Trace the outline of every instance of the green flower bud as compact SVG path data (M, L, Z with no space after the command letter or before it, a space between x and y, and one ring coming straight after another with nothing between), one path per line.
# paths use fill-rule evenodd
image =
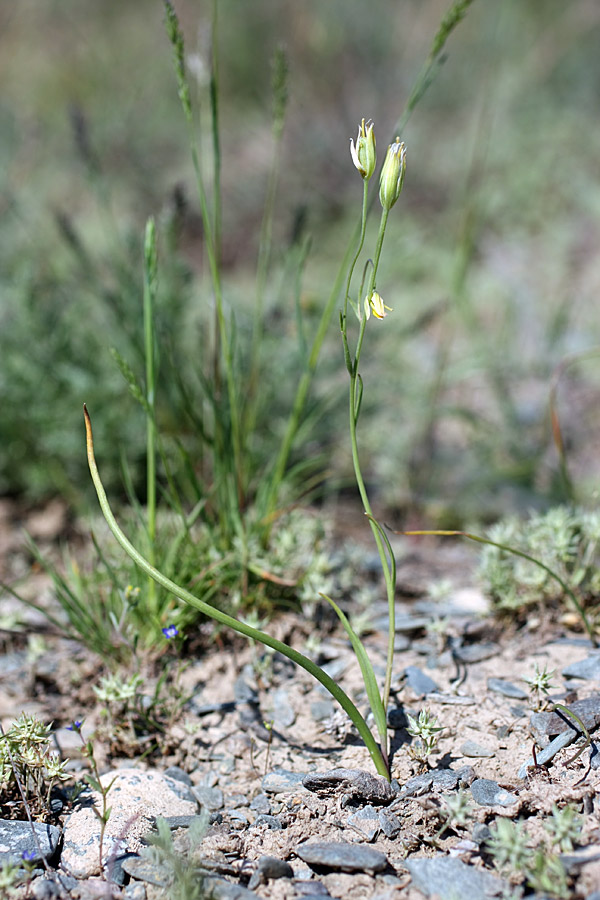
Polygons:
M355 166L364 180L369 180L374 172L376 164L376 145L375 136L373 130L373 123L370 119L365 125L364 117L358 131L356 146L351 138L350 143L350 150L353 162Z
M380 184L380 201L383 208L389 211L399 198L402 189L406 166L406 153L405 144L398 139L389 146L381 173Z

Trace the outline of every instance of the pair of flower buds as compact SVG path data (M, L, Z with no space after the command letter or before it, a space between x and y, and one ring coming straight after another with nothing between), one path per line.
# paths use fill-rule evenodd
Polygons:
M379 195L381 204L384 210L389 211L399 198L403 184L406 166L406 153L405 144L397 137L395 142L389 145L381 173ZM368 181L373 174L376 166L376 145L373 122L369 120L366 124L364 117L358 131L356 144L351 140L350 149L353 162L364 181Z

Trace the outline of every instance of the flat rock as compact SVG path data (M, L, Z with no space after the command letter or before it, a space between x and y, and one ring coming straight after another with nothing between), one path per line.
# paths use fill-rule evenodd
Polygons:
M112 809L105 831L103 848L104 862L108 859L121 857L130 852L136 852L141 848L143 836L149 832L158 816L181 816L194 815L197 811L197 804L186 785L158 772L143 772L132 768L108 772L100 778L104 786L115 779L108 795L108 804ZM102 799L99 793L86 789L78 799L78 805L66 820L64 831L64 844L61 861L65 868L77 877L87 877L96 871L99 863L99 847L100 831L99 822L92 807L102 810Z
M537 735L545 735L550 736L557 735L569 730L577 733L581 733L577 722L561 710L554 712L547 712L531 713L530 722L533 732ZM595 694L589 697L571 703L568 707L583 723L589 732L595 730L600 723L600 694Z
M496 655L500 652L500 646L493 642L484 642L482 643L465 645L455 648L453 652L455 657L462 662L467 663L474 663L486 660Z
M280 688L275 691L270 709L270 713L273 719L273 722L276 728L286 728L292 726L296 719L296 714L290 703L287 691L283 688Z
M308 774L304 777L302 783L307 790L322 795L343 794L354 800L360 800L371 803L390 803L397 794L386 779L359 769L336 768L324 773Z
M266 774L263 778L261 783L262 791L266 793L281 793L297 789L302 789L303 783L306 773L297 773L281 768L276 768L271 772Z
M381 830L381 822L379 816L379 811L373 806L369 804L361 809L349 816L347 820L349 826L353 828L369 842L374 840Z
M296 854L311 867L331 869L344 872L365 872L372 874L382 871L387 867L387 860L386 855L369 847L342 842L329 842L325 843L306 843L298 845L295 850Z
M541 766L545 765L553 759L557 754L562 749L575 741L578 736L578 732L571 730L567 730L560 734L546 747L536 754L536 760L534 761L533 756L521 765L518 771L518 778L523 779L527 776L528 770L536 765Z
M600 681L600 654L594 653L584 659L570 664L562 669L562 676L569 678L576 678L584 680Z
M435 896L445 900L453 900L458 897L473 900L486 900L490 897L502 894L506 886L505 882L491 873L477 869L464 863L460 860L447 857L436 857L429 859L413 859L404 861L403 864L410 872L414 886L427 897Z
M21 864L24 854L34 862L38 863L53 856L57 848L60 838L60 830L54 826L35 823L34 827L40 846L39 850L32 831L32 827L28 822L0 819L0 866L8 863Z
M460 748L460 752L463 756L471 758L490 758L494 756L494 751L479 744L471 740L469 740L462 744Z
M528 696L527 692L518 686L507 680L498 678L487 678L487 686L489 690L509 698L514 699L526 700Z
M223 791L217 787L211 787L204 785L198 785L191 788L191 792L199 804L210 811L215 811L223 808L224 804L224 798Z
M282 878L290 879L293 878L294 873L290 864L276 857L264 855L259 858L256 869L252 876L248 885L249 889L265 884L270 880L276 880Z
M518 801L517 796L500 787L497 782L489 779L477 779L472 782L470 789L473 797L478 805L491 807L496 806L509 807Z
M432 692L439 690L439 687L433 679L416 666L407 666L404 671L407 683L415 695L420 698Z

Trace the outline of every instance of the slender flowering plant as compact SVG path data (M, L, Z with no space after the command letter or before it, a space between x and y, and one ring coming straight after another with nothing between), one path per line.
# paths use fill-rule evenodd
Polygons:
M366 324L372 312L375 319L384 319L390 309L376 290L376 278L389 211L398 198L404 178L405 160L404 144L397 142L390 146L382 171L380 185L382 216L373 260L370 264L364 315L361 303L350 300L350 291L353 273L364 244L367 215L368 184L374 172L376 162L373 124L363 120L359 128L357 142L351 144L352 159L363 180L364 185L361 232L356 253L350 265L346 283L345 301L341 319L344 353L350 378L350 431L355 475L366 514L369 520L381 559L388 599L389 619L389 634L387 664L384 688L380 693L373 667L364 647L342 611L333 600L323 595L333 607L348 635L358 660L377 729L379 742L374 736L362 715L349 697L330 676L306 656L264 632L219 610L175 583L163 574L132 545L119 526L112 512L96 465L90 416L84 407L89 467L103 513L108 525L118 542L140 568L162 587L211 618L281 653L315 677L339 703L351 719L362 739L379 774L389 779L386 712L390 690L393 656L396 566L391 546L384 530L373 516L361 471L357 448L356 433L362 394L362 382L358 370ZM359 333L354 354L350 353L347 325L348 303L355 309L359 322ZM173 624L162 629L165 638L172 639L179 633Z

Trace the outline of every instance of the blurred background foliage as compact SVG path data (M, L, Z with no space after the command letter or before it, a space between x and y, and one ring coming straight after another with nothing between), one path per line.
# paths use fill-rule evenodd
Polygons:
M600 7L595 0L477 0L447 46L447 61L407 126L408 168L403 196L390 220L378 286L394 313L374 328L363 356L365 391L362 449L380 504L453 526L472 516L491 518L514 507L547 505L565 497L547 415L551 375L562 360L599 344L600 232L600 55ZM158 398L160 431L195 446L179 383L192 404L213 317L192 170L159 1L21 0L0 10L0 492L36 500L60 493L81 508L92 499L83 444L82 402L94 415L97 451L109 490L122 491L122 456L143 499L144 419L109 351L114 346L139 374L143 373L142 244L145 219L156 214L161 234L158 322L161 359ZM448 4L446 0L252 0L222 0L219 4L225 301L235 320L241 348L250 332L257 244L271 152L271 58L280 45L288 53L291 98L285 130L264 349L267 360L255 452L268 458L274 454L297 381L297 344L286 253L301 234L312 242L300 298L308 332L327 296L349 234L360 212L361 187L347 148L362 116L374 118L381 155ZM346 424L346 380L336 319L332 321L311 401L310 421L295 454L327 459L330 489L343 490L352 480ZM588 498L600 468L597 457L599 362L593 358L571 366L558 387L558 406L575 483ZM200 129L210 144L207 74L210 4L195 0L174 3L186 36L189 68L197 84Z

